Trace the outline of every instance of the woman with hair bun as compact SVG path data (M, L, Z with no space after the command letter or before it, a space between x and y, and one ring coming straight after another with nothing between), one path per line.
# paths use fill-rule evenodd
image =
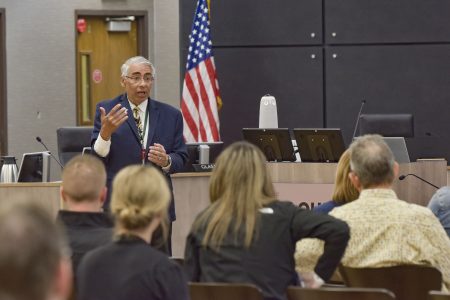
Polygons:
M140 166L130 166L121 170L114 179L111 206L111 210L116 222L116 236L113 242L88 253L81 263L78 274L78 300L105 299L111 300L170 299L189 299L186 279L179 265L173 262L163 253L151 247L150 242L153 233L159 225L163 226L163 232L167 231L164 227L170 199L170 192L166 180L156 168Z

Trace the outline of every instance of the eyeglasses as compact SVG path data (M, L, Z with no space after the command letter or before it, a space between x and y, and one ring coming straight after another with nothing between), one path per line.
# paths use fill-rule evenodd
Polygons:
M152 75L145 75L144 77L136 76L124 76L127 78L134 84L138 84L139 83L143 80L145 84L146 82L147 84L153 82L154 78Z

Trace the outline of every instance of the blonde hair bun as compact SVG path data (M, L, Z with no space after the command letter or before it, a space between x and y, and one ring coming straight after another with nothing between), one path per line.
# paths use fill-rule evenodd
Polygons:
M161 173L156 169L152 167L138 166L130 166L121 170L114 179L111 203L111 210L116 219L117 223L125 230L131 230L143 228L150 224L155 216L161 216L164 220L167 216L167 211L170 200L170 193L167 182Z

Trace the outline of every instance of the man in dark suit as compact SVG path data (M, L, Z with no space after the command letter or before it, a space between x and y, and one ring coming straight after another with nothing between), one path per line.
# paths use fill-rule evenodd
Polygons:
M137 56L127 60L121 67L121 84L126 93L118 96L116 98L98 103L96 113L91 143L96 154L103 158L107 172L107 180L108 194L111 194L111 184L115 174L124 167L134 164L151 164L160 169L165 175L172 192L172 184L169 174L181 171L187 159L187 152L183 137L183 121L181 113L178 109L150 98L150 93L155 75L155 69L149 60L143 57ZM175 207L172 193L172 198L169 210L170 222L175 221ZM104 207L108 210L109 195ZM169 253L170 251L170 237L169 239Z

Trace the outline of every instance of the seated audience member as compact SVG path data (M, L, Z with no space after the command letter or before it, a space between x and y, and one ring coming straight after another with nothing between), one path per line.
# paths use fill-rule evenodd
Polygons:
M58 300L67 299L71 286L71 278L72 274L69 255L69 250L62 230L54 222L53 218L42 208L38 205L16 199L10 199L0 202L0 299L5 300Z
M79 155L71 159L64 169L62 175L62 183L60 193L64 203L65 209L59 211L58 218L65 226L72 254L73 271L76 272L77 267L82 257L89 251L107 243L112 240L113 226L113 222L107 214L102 212L102 208L106 195L106 173L102 161L91 155Z
M433 196L428 204L428 207L434 214L437 217L444 228L448 236L450 237L450 187L446 186L436 191L436 192Z
M353 142L350 147L351 165L350 179L356 188L361 192L358 199L332 210L329 214L346 222L350 227L350 240L344 256L341 263L346 266L357 268L372 267L384 267L408 264L430 265L438 269L442 272L444 284L448 290L450 286L450 240L434 215L427 208L399 200L392 188L393 180L397 177L399 166L395 161L391 150L379 135L366 135ZM309 239L297 243L296 262L298 271L305 272L312 269L318 257L323 250L321 242L313 239Z
M347 224L325 214L316 214L298 207L289 202L276 201L274 188L269 174L266 170L264 155L258 148L246 142L237 142L224 150L217 160L210 182L210 190L211 204L196 218L186 242L185 259L186 270L191 281L208 282L251 283L259 287L262 291L265 299L285 299L286 286L298 284L298 277L295 271L294 256L295 242L306 237L314 237L325 240L326 250L312 273L305 274L307 287L318 287L332 275L344 252L349 236Z
M77 279L78 299L82 300L97 299L120 300L189 299L186 279L179 265L169 260L167 255L151 247L150 243L152 235L156 228L166 220L170 196L170 192L166 180L156 168L140 166L130 166L121 170L114 179L111 206L111 211L116 221L116 237L113 242L89 252L84 258L79 266Z
M333 193L332 200L326 202L318 206L313 209L315 212L328 213L334 208L357 199L359 195L359 191L352 184L348 175L350 172L350 153L348 148L341 156L337 165L335 180L335 184Z

